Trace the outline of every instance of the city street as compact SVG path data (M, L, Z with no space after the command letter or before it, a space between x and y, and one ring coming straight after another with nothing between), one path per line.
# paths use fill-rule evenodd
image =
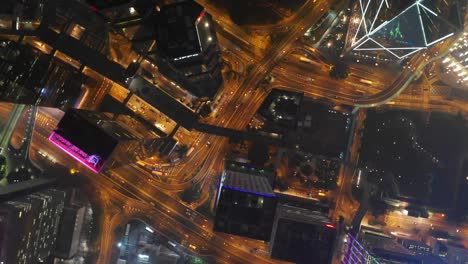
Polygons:
M179 145L186 145L189 154L176 160L151 157L138 163L111 169L95 174L47 140L64 113L57 109L42 107L28 109L24 106L0 103L1 152L4 156L11 144L18 152L18 160L25 160L41 169L60 164L85 176L99 193L99 205L102 209L99 238L94 249L99 255L97 263L109 264L120 240L115 231L134 219L138 219L164 237L198 256L207 257L218 263L287 263L271 259L268 255L268 243L213 231L213 219L198 212L197 207L211 202L210 190L215 187L224 167L224 161L230 150L229 138L205 133L180 126L163 111L155 108L132 91L149 83L151 89L156 89L190 114L196 114L196 108L192 103L192 95L182 87L159 72L157 65L145 55L132 50L131 41L112 31L109 38L110 54L108 63L119 64L123 69L138 62L138 70L142 77L113 80L104 70L100 71L56 49L53 57L82 72L87 78L82 87L82 94L75 106L80 109L97 110L106 96L110 96L166 135L173 133ZM272 89L301 92L309 99L324 100L336 105L346 105L353 109L355 122L347 152L338 176L337 189L325 195L337 205L330 210L333 222L342 216L346 225L351 223L359 207L351 192L355 179L362 139L362 135L367 107L379 107L441 112L468 115L468 104L465 99L447 97L427 90L426 85L437 86L429 80L424 68L429 64L446 56L453 41L449 39L411 58L405 68L390 69L357 62L349 62L350 75L346 79L338 80L330 77L331 65L319 51L301 40L305 32L333 7L344 5L345 1L307 0L297 12L273 25L243 27L236 25L222 9L206 0L197 0L214 18L223 65L223 85L211 102L213 113L196 121L204 124L244 131ZM439 229L462 238L468 248L468 224L449 225L444 216L434 215L429 218L414 218L399 212L390 212L385 215L386 226L381 231L390 234L419 239L430 230ZM179 193L199 183L203 195L191 205L182 204ZM52 51L45 41L27 40L27 44L48 55ZM263 36L279 32L279 37L272 40ZM362 221L367 226L372 217L368 213ZM419 77L425 78L426 83L414 83ZM261 84L270 77L274 80L265 85ZM155 171L156 166L164 172L158 175Z

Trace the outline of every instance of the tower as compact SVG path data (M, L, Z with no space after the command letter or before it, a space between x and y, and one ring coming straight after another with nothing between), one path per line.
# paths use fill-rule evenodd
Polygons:
M347 51L357 56L372 56L383 57L396 60L400 60L408 57L420 51L428 48L454 35L461 30L463 23L463 18L460 12L461 4L459 0L443 1L415 0L411 1L395 0L359 0L356 4L349 26L347 40Z
M56 236L57 236L59 222L64 205L65 196L65 192L54 189L46 189L34 193L15 198L0 204L0 263L13 263L24 264L35 263L43 261L51 255L55 247Z
M267 174L263 174L260 169L243 164L232 162L227 162L220 183L217 196L216 209L216 214L214 226L214 230L221 232L267 241L269 240L276 208L277 198L272 189Z

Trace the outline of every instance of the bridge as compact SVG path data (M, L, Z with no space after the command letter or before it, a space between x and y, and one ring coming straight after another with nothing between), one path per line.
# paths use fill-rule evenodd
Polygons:
M221 127L207 124L199 122L195 124L194 129L204 133L206 133L225 137L229 137L230 139L242 141L262 141L271 145L277 146L281 146L286 145L284 141L281 137L277 138L272 137L265 135L260 134L256 132L244 131L237 130L229 128Z

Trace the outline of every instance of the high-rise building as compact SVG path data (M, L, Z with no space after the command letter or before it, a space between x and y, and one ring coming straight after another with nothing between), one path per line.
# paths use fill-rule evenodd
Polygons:
M2 29L11 30L11 29L18 30L23 30L30 31L36 29L39 25L42 19L43 15L43 1L41 0L15 1L17 0L6 0L2 1L2 5L0 8L0 17L2 18L2 22L0 25L0 33Z
M431 236L428 239L429 244L433 247L433 254L443 259L446 263L455 264L464 264L468 262L468 248L464 247L464 244L456 243L452 241L448 241L445 239L436 238Z
M335 245L336 229L327 216L320 212L310 210L286 204L279 203L277 208L269 245L271 256L272 258L297 263L331 263L332 259L333 251Z
M350 23L348 34L348 50L351 50L354 55L368 57L374 57L382 59L387 58L387 60L396 59L403 59L419 51L426 49L459 32L462 27L464 19L460 11L462 2L466 1L452 0L447 1L437 0L372 0L368 1L357 1L354 10Z
M410 252L413 254L418 255L428 255L432 253L432 248L426 244L420 241L402 238L400 238L396 240L402 245Z
M83 224L83 222L85 211L85 207L72 206L68 206L63 209L62 219L61 220L57 238L57 244L54 255L59 258L68 259L73 257L78 251L80 235Z
M216 34L211 16L205 9L194 1L191 0L163 6L157 16L155 26L157 45L157 49L163 60L163 64L169 64L171 69L176 72L189 92L199 98L207 97L212 99L222 83L221 66ZM164 71L164 66L159 69Z
M30 174L28 174L28 180L23 181L13 184L8 185L8 188L0 188L0 202L3 202L14 199L18 197L24 196L32 193L52 186L56 183L56 178L52 177L40 177L32 179Z
M440 65L442 74L440 74L442 81L453 87L468 90L468 32L464 32L454 44L451 48L449 54L442 61Z
M344 255L342 262L342 264L361 263L377 264L379 263L364 247L352 234L348 234L347 237L347 248Z
M166 139L160 138L154 131L149 131L139 122L129 116L95 112L75 109L67 111L57 126L51 134L49 140L72 157L88 168L97 173L101 171L105 165L108 167L116 167L157 154L160 148L164 143Z
M152 1L129 1L123 0L107 1L61 0L48 1L38 0L41 5L41 18L36 24L36 30L16 30L10 27L2 28L4 22L2 14L3 4L0 8L0 17L2 21L0 28L0 34L4 34L7 39L18 42L37 53L41 58L45 58L65 69L65 64L71 73L65 73L50 64L36 69L48 69L44 75L38 74L34 76L43 76L42 83L27 86L32 88L35 96L29 96L35 104L51 106L66 109L71 105L78 108L93 109L98 107L99 101L81 103L88 90L82 89L80 81L83 76L88 76L84 87L95 87L101 76L106 78L104 82L110 81L130 90L128 97L118 101L125 106L130 98L134 98L134 93L159 111L188 129L192 129L198 117L194 110L187 107L180 101L167 93L150 80L141 86L137 83L130 91L131 84L136 82L126 82L126 70L138 56L136 52L141 51L133 46L137 41L132 42L124 39L122 34L117 31L110 32L110 25L116 25L120 19L129 19L131 24L137 19L137 24L147 18L155 20L156 4ZM155 118L149 115L141 116L153 125ZM155 37L153 26L149 26L150 39ZM75 90L79 92L78 100L73 100L70 94L75 94ZM141 68L141 74L154 74ZM14 97L22 93L9 93ZM140 65L134 64L138 72ZM176 81L181 85L186 86L182 82ZM32 0L23 2L36 2ZM63 108L61 104L67 104ZM10 67L6 64L5 69Z
M276 208L277 198L272 189L270 181L266 175L262 175L258 169L245 164L241 164L233 162L227 162L221 178L218 190L216 206L217 206L214 226L214 230L221 232L267 241L269 241Z
M65 192L53 189L44 190L13 199L0 204L0 263L30 264L44 261L51 255L54 250L60 217L63 209L65 197Z
M18 30L16 27L0 27L0 34L10 35L9 39L17 40L30 45L46 54L56 57L73 66L78 70L85 60L89 63L96 63L96 56L91 57L88 48L98 52L106 56L108 55L108 25L104 20L101 15L81 1L58 0L52 1L36 0L20 1L12 1L8 0L7 2L11 2L20 3L15 5L29 6L25 10L32 10L37 6L39 19L34 22L24 22L26 28L34 27L34 30L26 30L20 26ZM17 19L17 15L13 15L13 19ZM0 8L0 17L2 14L2 8ZM115 70L109 67L108 70ZM19 38L11 35L20 36ZM60 39L57 35L61 35Z
M135 1L131 0L109 0L105 1L93 0L86 0L86 3L92 8L98 10L103 10L115 8L119 8L121 7L130 5L130 4Z
M366 226L358 233L359 241L350 233L345 240L347 244L347 249L344 255L342 264L359 263L363 263L376 264L381 263L404 264L422 264L429 263L433 264L456 263L452 261L444 262L445 254L438 255L437 246L433 246L441 242L435 239L432 240L433 244L428 244L418 241L402 238L398 238L388 235L377 229Z
M83 75L76 69L56 58L41 52L27 45L8 40L0 41L0 100L13 103L45 106L65 109L73 107L78 98L81 93L81 86L85 79Z

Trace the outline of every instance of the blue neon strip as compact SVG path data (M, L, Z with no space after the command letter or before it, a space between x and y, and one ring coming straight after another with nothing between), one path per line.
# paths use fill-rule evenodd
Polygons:
M350 237L350 242L348 246L347 252L345 254L342 264L368 263L376 264L380 264L379 261L369 254L365 248L350 234L348 234L349 239Z
M277 197L274 195L262 193L246 190L238 188L236 188L228 186L223 186L222 188L228 189L230 190L242 192L252 194L266 197L275 198Z

